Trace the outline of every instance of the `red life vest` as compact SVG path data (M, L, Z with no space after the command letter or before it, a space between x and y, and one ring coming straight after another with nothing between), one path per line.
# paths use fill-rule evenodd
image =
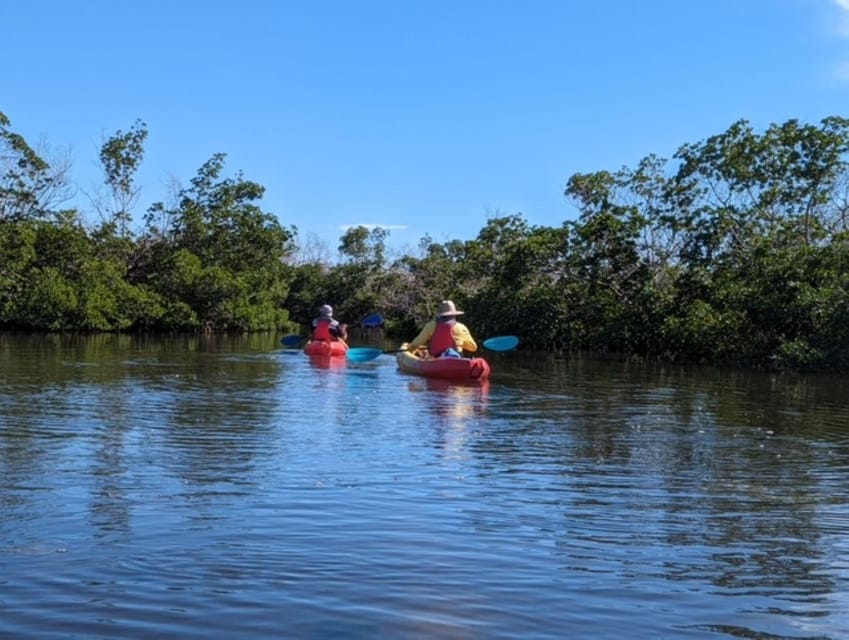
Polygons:
M455 319L447 322L441 323L437 322L436 328L429 342L428 348L431 355L438 358L446 349L453 348L458 349L453 336L453 329L456 323Z
M316 340L330 341L336 338L330 332L331 323L330 319L323 318L318 320L312 335L312 339Z

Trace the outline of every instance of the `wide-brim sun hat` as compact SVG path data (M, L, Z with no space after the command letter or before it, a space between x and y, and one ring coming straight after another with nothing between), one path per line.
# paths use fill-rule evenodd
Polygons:
M333 314L333 310L330 305L324 304L326 305L321 306L319 310L320 316L330 318Z
M464 314L464 311L456 309L455 304L449 300L445 300L447 301L442 301L437 312L436 316L437 318L458 316Z

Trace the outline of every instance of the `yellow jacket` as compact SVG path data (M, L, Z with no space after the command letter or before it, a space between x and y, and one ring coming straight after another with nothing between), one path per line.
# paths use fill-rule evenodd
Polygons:
M473 352L477 350L477 345L466 325L456 321L452 329L452 336L459 351L464 351ZM436 320L430 320L422 329L413 341L407 344L407 350L413 351L419 347L427 345L436 329Z

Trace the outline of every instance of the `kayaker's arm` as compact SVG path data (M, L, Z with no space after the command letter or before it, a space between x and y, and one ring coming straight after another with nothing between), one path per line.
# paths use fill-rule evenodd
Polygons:
M452 335L458 348L468 352L475 352L478 348L476 343L467 327L463 323L458 323L453 327Z
M330 331L333 336L340 339L344 341L348 338L347 328L347 324L337 322L335 325L331 324Z
M427 345L435 330L436 324L435 320L428 321L414 340L407 344L407 351L414 351L419 347Z

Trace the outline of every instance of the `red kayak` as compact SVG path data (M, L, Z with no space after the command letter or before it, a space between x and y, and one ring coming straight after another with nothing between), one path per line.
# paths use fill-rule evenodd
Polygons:
M340 340L325 341L321 340L311 340L305 346L303 350L307 355L313 356L334 357L338 356L342 357L346 356L348 350L348 346L344 341Z
M421 358L408 351L397 352L396 358L399 369L405 372L425 377L452 380L484 380L489 377L491 370L489 363L483 358L479 357L471 358L453 358L449 357L437 358Z

